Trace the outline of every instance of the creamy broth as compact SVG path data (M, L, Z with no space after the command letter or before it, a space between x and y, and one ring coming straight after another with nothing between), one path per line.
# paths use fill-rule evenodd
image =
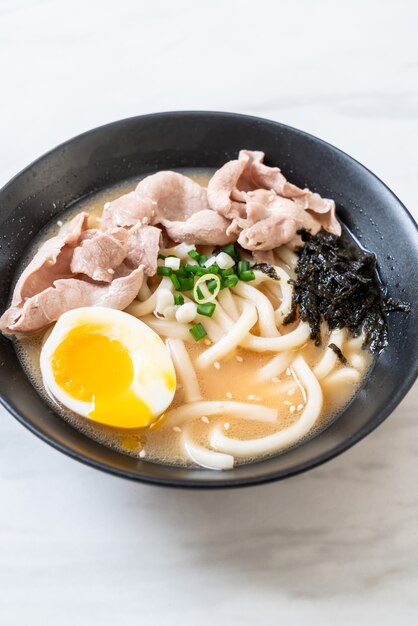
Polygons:
M203 370L196 366L199 355L205 351L211 343L207 337L196 344L191 337L185 344L189 356L195 368L203 401L238 401L254 405L254 416L257 416L257 405L278 409L278 419L273 423L227 416L207 416L203 413L191 421L180 425L173 424L163 416L149 427L132 431L123 431L101 425L73 413L62 407L49 397L43 385L39 364L39 356L43 341L51 329L34 336L16 341L16 347L23 366L36 388L65 420L81 432L104 445L133 456L160 463L185 466L193 464L184 451L183 438L185 432L194 443L204 446L209 444L208 436L214 424L219 424L228 436L241 440L252 439L272 434L290 426L300 418L306 403L305 391L299 384L290 366L293 356L302 355L312 370L317 371L324 398L321 414L314 427L309 433L309 437L323 428L338 415L355 393L371 364L371 357L367 351L361 349L362 338L345 337L342 348L352 374L351 379L344 378L347 367L343 366L327 346L329 342L329 332L324 324L322 330L323 339L321 347L316 347L311 340L289 353L289 364L276 376L260 381L260 372L277 353L273 352L254 352L240 347L220 362L216 361ZM138 182L136 178L82 200L61 215L59 219L44 230L28 252L26 262L30 260L41 243L65 227L65 223L79 211L89 212L89 227L98 227L104 204L133 189ZM204 186L213 171L207 170L182 171ZM174 400L169 411L185 404L183 386L178 379ZM276 307L278 303L276 295L263 283L260 289ZM284 335L293 331L297 323L280 327L280 333ZM236 458L236 464L248 463L253 458ZM283 264L291 275L292 269ZM156 284L158 279L153 278L150 282Z

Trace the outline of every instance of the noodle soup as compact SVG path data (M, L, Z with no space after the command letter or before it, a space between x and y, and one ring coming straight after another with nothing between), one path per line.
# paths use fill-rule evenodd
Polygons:
M40 366L41 349L51 332L51 328L16 340L19 357L32 382L58 413L74 427L102 444L134 457L165 464L225 469L282 452L318 432L334 419L356 392L371 364L372 356L362 348L364 335L353 337L346 328L330 329L324 320L321 324L321 346L310 340L311 331L308 323L299 319L283 324L291 311L293 288L298 257L286 244L271 251L269 264L261 263L261 269L252 269L254 261L250 253L240 249L241 276L252 280L229 281L230 287L219 289L215 297L208 290L209 281L202 281L208 297L196 306L192 290L178 290L168 272L146 277L136 298L125 310L155 332L163 340L174 365L176 380L174 396L164 412L145 426L137 428L120 428L97 422L68 409L45 385ZM44 232L28 253L27 262L33 257L40 244L65 231L73 217L83 211L88 213L88 229L99 229L103 209L122 195L129 194L138 183L137 179L99 193L77 204ZM167 240L160 246L159 268L178 268L200 265L193 257L205 260L209 272L211 258L218 258L220 251L218 245L174 243ZM205 188L213 172L209 170L188 170L182 172ZM192 333L196 328L205 334L200 337ZM187 311L196 313L190 320Z

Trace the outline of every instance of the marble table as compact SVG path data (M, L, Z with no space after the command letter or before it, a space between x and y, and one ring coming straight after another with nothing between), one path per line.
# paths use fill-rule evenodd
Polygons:
M418 390L417 386L379 429L341 457L311 472L283 482L255 488L224 492L191 492L148 487L108 476L70 460L33 436L4 411L0 410L0 624L7 626L86 626L198 624L316 626L414 625L418 623ZM314 133L347 151L380 176L418 217L417 166L418 100L416 19L418 5L413 1L356 1L344 4L327 1L194 2L187 0L173 2L4 0L0 1L0 184L43 152L75 134L111 120L159 110L186 109L230 110L269 117Z

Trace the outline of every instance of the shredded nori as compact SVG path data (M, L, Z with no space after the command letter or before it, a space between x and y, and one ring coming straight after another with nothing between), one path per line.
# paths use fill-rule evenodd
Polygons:
M328 346L337 356L340 361L343 365L347 365L348 363L347 359L346 358L341 350L337 345L333 343L329 343Z
M265 263L257 263L251 267L252 270L258 270L264 273L274 280L280 280L280 279L275 269L272 265Z
M296 268L296 280L290 281L294 287L291 311L284 321L285 325L294 321L298 316L310 324L311 336L317 346L321 344L320 321L325 320L331 330L346 327L353 336L358 336L363 330L365 339L363 347L367 346L372 353L377 353L388 344L388 327L386 313L390 311L398 311L409 312L411 308L409 304L389 297L377 278L375 254L359 251L355 253L346 246L342 238L321 229L315 236L304 230L298 231L305 245L297 252L299 257Z

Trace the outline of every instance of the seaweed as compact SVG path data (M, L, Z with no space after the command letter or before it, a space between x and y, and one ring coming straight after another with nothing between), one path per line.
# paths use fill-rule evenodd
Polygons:
M332 343L331 342L328 346L337 356L340 361L343 365L347 365L348 363L347 359L346 358L341 350L336 344Z
M265 263L256 263L256 264L252 266L252 270L258 270L264 273L271 278L275 280L280 280L280 279L275 269L272 265Z
M294 287L291 311L284 321L285 325L292 322L298 317L310 324L310 336L317 346L321 344L320 323L325 320L331 330L346 327L353 336L358 336L363 330L365 338L363 347L368 347L371 352L376 353L383 349L388 343L388 327L386 313L390 311L410 312L411 306L407 303L388 297L377 276L375 255L364 251L352 252L341 238L322 229L314 235L305 230L298 231L304 244L297 252L299 257L296 268L296 279L291 281Z

